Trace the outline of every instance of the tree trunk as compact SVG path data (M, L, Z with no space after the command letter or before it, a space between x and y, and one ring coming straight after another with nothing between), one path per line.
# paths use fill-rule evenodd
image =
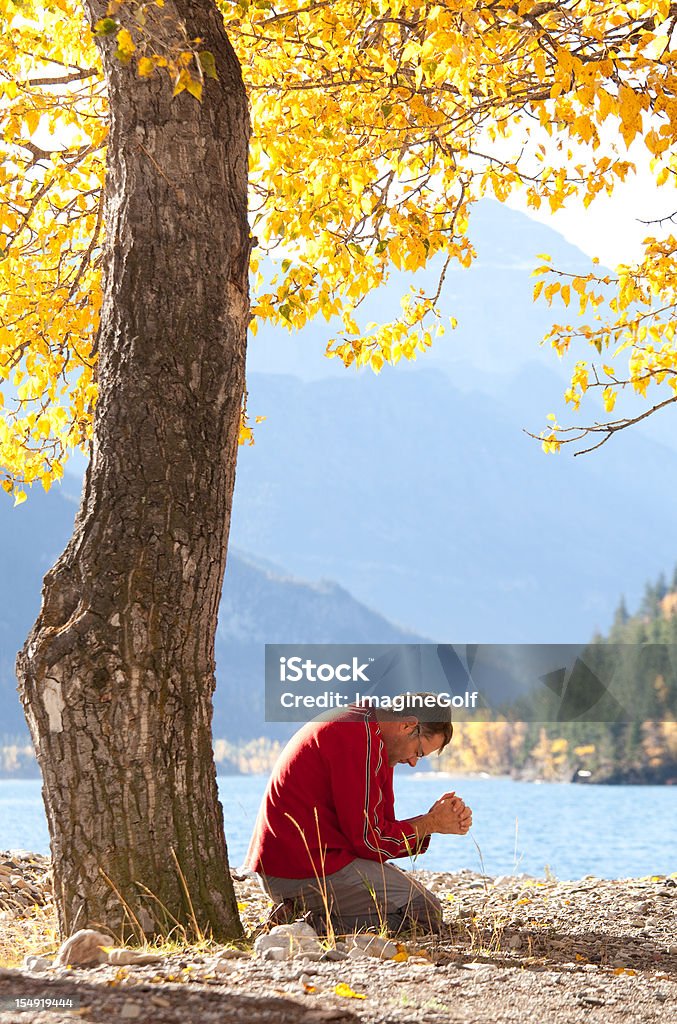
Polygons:
M143 79L113 56L115 40L102 41L110 107L103 307L99 337L99 389L91 457L72 540L44 581L42 609L17 663L20 691L43 776L61 932L97 925L125 933L167 934L178 922L191 937L199 930L222 940L242 934L228 864L211 737L215 629L226 556L244 378L248 301L249 233L246 212L248 109L239 66L212 0L167 0L160 14L183 19L189 37L214 54L219 80L206 80L202 104L185 92L174 98L166 73ZM104 5L92 0L87 7L92 22L105 15Z

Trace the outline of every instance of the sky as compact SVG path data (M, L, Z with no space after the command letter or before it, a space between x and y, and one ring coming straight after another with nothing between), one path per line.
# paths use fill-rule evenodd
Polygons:
M523 194L516 193L511 196L507 205L552 228L592 258L597 257L603 266L614 268L620 263L631 263L642 256L642 240L650 235L662 238L672 230L677 232L677 225L647 225L640 222L665 217L677 210L677 199L672 189L657 186L649 164L648 154L642 145L633 144L628 152L621 142L619 155L634 162L637 168L636 173L617 185L612 196L599 195L587 210L580 201L568 200L565 208L553 214L546 203L538 211L527 206ZM606 140L606 145L614 145L610 140Z

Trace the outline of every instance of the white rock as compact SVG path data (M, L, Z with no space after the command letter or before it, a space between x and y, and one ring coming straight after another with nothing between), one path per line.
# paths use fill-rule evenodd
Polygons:
M292 936L295 938L309 938L318 939L318 934L311 926L305 922L296 922L289 924L278 925L272 928L267 935L279 935Z
M268 933L260 936L255 940L254 947L254 951L256 955L261 956L271 950L279 950L281 955L274 959L289 959L291 956L291 948L288 942L285 947L280 941L279 938ZM266 959L271 959L271 957L266 957Z
M374 957L385 960L389 960L397 954L398 950L396 943L377 935L365 934L355 936L349 940L350 951L349 956L354 959L362 955ZM359 953L355 954L358 949Z
M231 950L229 949L222 952L213 959L210 964L210 969L217 973L227 973L238 970L243 966L242 959L250 959L249 953L239 950Z
M297 922L290 925L280 925L273 928L266 934L259 936L255 942L254 947L255 954L262 957L272 950L280 950L279 954L272 956L266 956L266 959L291 959L296 956L318 961L324 954L324 948L320 942L317 933L312 927L304 922Z
M311 962L318 962L325 958L325 950L321 947L318 949L302 949L295 953L294 955L303 960Z
M291 958L291 953L283 948L278 946L264 948L259 954L264 961L279 961L286 960Z
M142 1008L138 1004L128 1001L123 1004L120 1010L120 1016L125 1019L135 1019L141 1016L142 1012Z
M141 951L120 948L116 948L109 951L107 955L108 962L119 966L128 965L142 965L158 963L162 961L163 957L158 954L154 954Z
M114 940L110 935L91 929L81 929L75 933L61 945L54 963L55 968L69 965L76 966L85 966L91 964L103 963L108 961L108 954L104 952L102 947L114 946Z
M48 970L52 965L52 961L46 957L34 955L28 955L24 957L23 966L25 970L33 972L40 972Z

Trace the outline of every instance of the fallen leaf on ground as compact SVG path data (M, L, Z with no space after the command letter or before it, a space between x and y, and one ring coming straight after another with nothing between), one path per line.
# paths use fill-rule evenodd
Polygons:
M335 993L340 996L347 998L366 999L365 995L356 993L347 983L340 983L335 986Z

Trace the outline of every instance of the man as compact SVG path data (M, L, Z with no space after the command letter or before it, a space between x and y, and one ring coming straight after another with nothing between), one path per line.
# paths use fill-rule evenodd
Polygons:
M357 706L337 717L307 723L288 743L275 766L261 806L247 857L247 866L261 876L262 884L274 901L305 908L317 924L324 924L329 913L334 930L344 932L375 925L397 931L404 925L417 924L439 932L442 916L441 904L434 895L405 872L387 862L392 858L412 856L427 849L432 834L466 834L472 824L472 811L453 793L444 793L427 812L406 820L397 820L394 813L393 768L401 762L415 767L421 758L445 748L453 734L449 709L430 694L405 695L403 711L386 711ZM427 698L425 722L408 712L417 698Z

